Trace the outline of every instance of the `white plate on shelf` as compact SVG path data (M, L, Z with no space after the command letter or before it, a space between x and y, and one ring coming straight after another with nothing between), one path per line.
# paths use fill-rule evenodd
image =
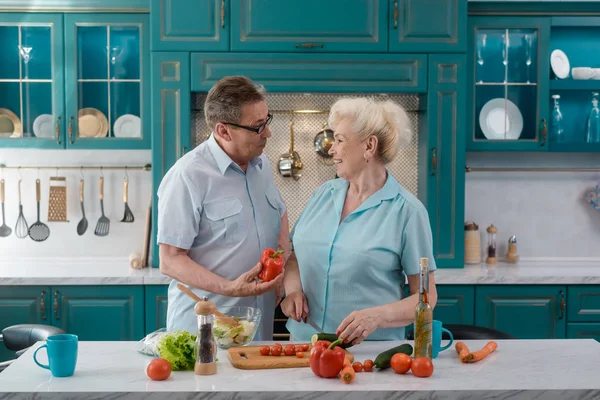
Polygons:
M523 127L523 118L521 113L517 106L510 100L502 98L496 98L487 102L482 108L479 117L479 123L483 133L488 140L515 140L520 137Z
M140 118L134 115L130 114L126 114L119 117L115 122L113 126L114 137L129 138L137 138L141 137L141 122Z
M552 69L554 73L558 78L563 79L568 78L570 70L570 65L569 60L565 53L562 50L556 49L551 54L550 60Z
M45 138L53 138L52 125L53 127L53 119L52 115L48 114L42 114L35 119L33 125L33 132L36 137Z

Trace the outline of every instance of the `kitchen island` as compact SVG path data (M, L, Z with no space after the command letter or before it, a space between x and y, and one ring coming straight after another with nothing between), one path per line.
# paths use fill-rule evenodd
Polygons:
M435 371L430 378L417 378L410 373L401 376L390 370L357 373L354 383L344 384L338 379L324 379L314 376L309 368L258 370L242 370L232 368L225 351L219 351L218 374L211 376L197 376L190 372L174 372L166 381L150 381L145 374L145 366L151 358L134 351L135 342L80 342L78 363L75 375L67 378L52 378L49 371L36 367L32 358L34 348L29 350L0 375L0 400L37 399L190 399L194 398L235 399L427 399L600 399L600 383L597 364L600 359L600 343L593 340L575 340L499 340L497 351L478 363L464 364L460 362L453 347L441 353L434 361ZM402 342L365 342L351 349L357 362L375 358L378 353ZM481 348L487 341L464 341L471 350ZM45 351L38 352L38 360L45 362Z

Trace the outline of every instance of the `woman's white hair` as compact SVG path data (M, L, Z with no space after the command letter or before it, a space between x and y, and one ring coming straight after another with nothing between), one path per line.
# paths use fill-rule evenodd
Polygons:
M391 162L396 156L400 147L404 147L410 143L412 134L410 128L410 122L406 113L402 107L390 100L379 101L369 97L361 97L357 98L341 98L335 102L330 111L328 125L335 131L336 127L342 119L350 119L355 132L361 141L373 135L378 138L377 156L385 163Z

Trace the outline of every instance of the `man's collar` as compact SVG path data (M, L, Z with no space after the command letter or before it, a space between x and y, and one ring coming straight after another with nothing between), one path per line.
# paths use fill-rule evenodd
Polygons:
M233 164L234 166L239 167L223 149L219 145L214 137L214 133L211 133L210 137L207 140L207 145L212 154L216 161L219 169L222 175L224 175L229 166ZM263 163L261 157L257 157L249 162L249 165L253 167L257 166L262 169Z

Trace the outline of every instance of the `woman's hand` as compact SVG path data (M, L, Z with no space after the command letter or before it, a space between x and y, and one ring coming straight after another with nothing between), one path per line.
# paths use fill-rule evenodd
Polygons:
M345 343L353 342L353 344L357 344L361 342L377 328L381 325L381 312L376 308L370 308L358 311L354 311L345 318L339 326L336 333L340 339L344 340Z
M303 292L297 291L286 295L285 299L281 303L281 310L286 316L295 320L298 322L305 319L308 315L308 306L306 298Z

